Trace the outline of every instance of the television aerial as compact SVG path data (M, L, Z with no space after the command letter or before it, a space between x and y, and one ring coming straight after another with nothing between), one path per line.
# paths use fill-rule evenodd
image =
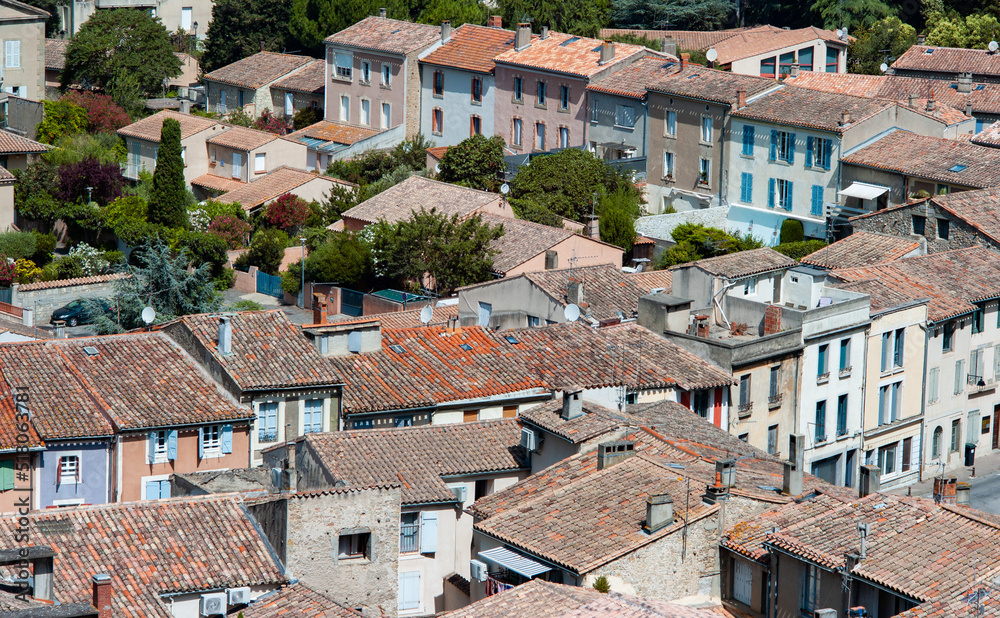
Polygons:
M574 322L580 317L581 313L580 307L577 305L572 303L567 305L564 311L564 316L567 322Z
M500 193L506 196L506 195L510 193L510 187L508 183L503 183L500 188Z
M889 67L887 63L883 62L879 67L881 72L884 73L888 71Z
M433 313L433 309L430 305L426 305L421 309L420 316L420 320L423 324L427 324L431 321Z
M1000 44L998 44L998 42L994 40L989 42L988 47L989 51L995 53L999 48L1000 50Z
M156 315L155 310L151 306L147 306L142 310L141 314L141 318L146 325L150 325L154 322Z
M710 62L715 62L718 57L718 51L713 48L706 51L706 59Z

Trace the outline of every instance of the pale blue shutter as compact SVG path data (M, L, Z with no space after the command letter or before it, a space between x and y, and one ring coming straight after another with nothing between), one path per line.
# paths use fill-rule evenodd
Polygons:
M405 610L418 609L420 606L420 573L417 571L409 572L399 573L399 605L398 609Z
M437 542L437 512L421 512L420 545L420 553L435 553Z
M823 165L828 171L831 167L832 147L832 139L826 139L825 141L824 160Z
M160 498L170 498L171 496L170 488L170 484L169 480L165 480L160 482Z
M878 413L878 424L880 425L885 424L885 398L887 394L887 387L883 387L879 390Z
M199 459L204 458L204 428L198 428L198 453Z
M786 210L791 211L792 209L793 183L790 180L786 184L786 191L783 197L783 206Z
M147 436L147 463L153 463L155 456L156 440L157 432L152 430Z
M768 207L774 208L775 204L775 178L770 178L768 182Z
M755 132L753 125L743 125L743 154L749 156L753 155Z
M14 459L0 460L0 491L5 491L14 489L15 485L15 480Z
M159 481L146 481L146 500L156 500L160 499L160 485Z
M167 435L167 450L168 460L174 461L177 457L177 450L178 430L168 430Z
M770 145L770 152L769 159L773 161L777 159L778 139L778 130L771 130Z
M807 138L806 161L805 165L810 168L813 164L814 140L813 136L808 136Z
M788 151L787 149L788 162L794 162L795 146L795 142L796 136L793 132L788 135Z
M676 135L676 112L670 111L668 114L668 135Z
M233 428L232 424L225 424L222 426L221 437L221 446L223 454L232 454Z

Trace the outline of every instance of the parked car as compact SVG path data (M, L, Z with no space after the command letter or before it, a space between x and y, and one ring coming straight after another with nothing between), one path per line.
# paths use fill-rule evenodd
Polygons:
M82 299L77 299L61 307L54 310L50 319L50 323L54 324L58 321L64 322L67 326L74 327L81 324L89 324L93 322L93 317L88 309L87 302Z

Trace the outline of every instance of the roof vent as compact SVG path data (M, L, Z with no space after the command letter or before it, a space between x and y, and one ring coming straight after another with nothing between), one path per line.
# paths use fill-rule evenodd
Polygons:
M225 356L232 353L232 327L229 316L221 316L218 327L218 343L217 347L220 354Z
M385 8L380 8L379 11L379 17L384 18L388 17L387 16L387 9Z
M83 351L89 356L95 356L99 355L99 351L96 347L90 346L84 346Z
M653 533L673 523L674 519L673 506L673 498L667 494L661 494L657 495L650 495L646 500L647 514L644 529L647 533Z

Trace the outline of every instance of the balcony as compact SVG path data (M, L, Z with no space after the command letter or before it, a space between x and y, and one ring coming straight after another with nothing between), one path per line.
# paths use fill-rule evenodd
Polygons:
M778 393L769 396L768 401L769 409L774 409L780 407L782 400L782 394Z
M742 403L738 405L738 414L740 418L744 418L750 416L752 411L753 402L749 402L747 403Z
M276 430L272 430L268 431L263 431L259 432L258 437L258 443L268 443L277 441L277 434Z
M821 373L817 375L817 384L824 384L828 382L829 382L829 372L825 372L827 373Z
M839 370L839 377L841 378L845 378L850 376L852 371L852 367L848 366Z
M967 383L970 388L970 394L978 394L995 390L996 386L996 382L993 380L986 381L983 376L969 373L967 376Z

